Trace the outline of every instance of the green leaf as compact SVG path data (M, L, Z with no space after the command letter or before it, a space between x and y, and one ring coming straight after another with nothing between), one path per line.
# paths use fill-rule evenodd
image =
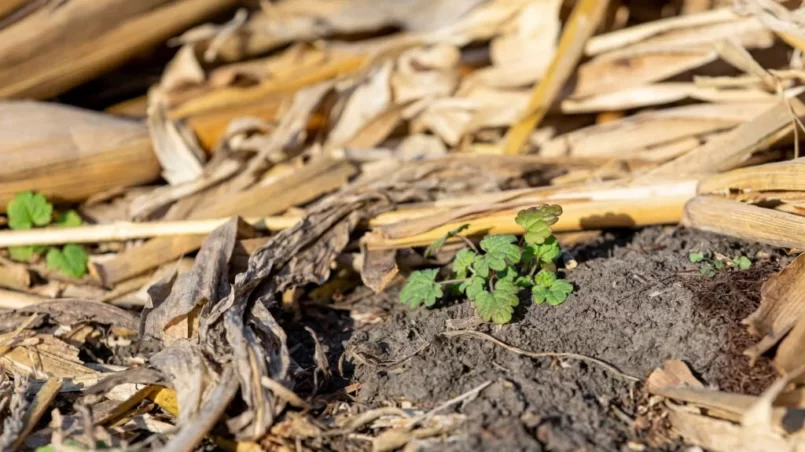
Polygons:
M488 235L480 243L481 248L487 253L485 256L489 268L499 271L503 270L508 266L516 264L520 261L521 255L521 250L516 244L517 238L512 235Z
M55 248L51 248L48 252L46 259L48 268L58 270L69 277L76 278L82 278L86 273L88 260L88 256L85 250L81 245L75 244L66 244L62 250Z
M543 270L541 270L534 278L535 286L540 287L549 288L558 279L555 273Z
M484 291L486 282L483 278L477 276L473 276L473 277L463 282L460 286L460 290L471 300L475 300L478 294Z
M548 263L552 262L558 258L561 253L561 250L558 242L556 238L550 235L541 245L532 244L526 245L533 249L534 258L541 262Z
M513 308L510 304L499 302L494 295L487 291L482 291L477 296L475 300L475 305L479 315L484 321L491 321L498 324L504 324L512 320Z
M556 280L547 293L546 298L547 303L553 306L561 304L566 300L568 296L573 290L572 284L564 280Z
M716 269L711 264L707 263L704 263L700 268L700 274L711 278L715 276L716 272Z
M76 227L82 225L83 221L81 217L78 213L73 210L68 211L63 213L56 219L55 224L60 227Z
M478 255L476 253L466 248L464 248L457 253L454 259L453 266L453 270L456 274L457 278L461 279L466 278L470 267L472 266L474 258Z
M476 255L473 261L472 267L477 275L483 278L489 278L489 263L487 257L485 256Z
M435 282L438 270L436 269L418 271L412 272L400 293L400 301L415 308L424 303L427 306L433 306L439 298L443 297L443 292L441 286Z
M514 267L508 267L503 270L496 273L499 280L506 280L513 283L518 276L518 272L516 271Z
M518 298L519 289L513 282L506 280L498 280L494 289L493 295L498 303L505 303L511 306L517 306L519 303L519 296Z
M44 253L47 248L46 246L38 245L32 246L18 246L10 247L9 250L10 255L13 260L21 262L29 262L35 255L39 254Z
M722 261L720 260L716 260L713 262L713 266L718 270L722 269L725 267L725 263Z
M444 245L447 240L457 235L461 232L469 227L469 224L463 224L457 228L448 232L447 234L436 240L427 247L424 253L424 257L430 257L435 255Z
M699 263L703 261L706 255L702 252L698 251L697 252L693 252L689 253L689 261L692 263Z
M527 276L518 276L515 280L515 285L521 288L525 288L532 287L534 284L534 280L531 278Z
M524 236L526 243L533 244L542 244L551 234L550 226L554 224L558 221L558 216L562 215L562 208L557 205L550 206L544 205L537 208L532 208L520 211L514 221L525 230Z
M540 304L545 301L552 305L557 305L562 303L566 300L568 296L573 290L572 284L567 281L557 279L556 274L552 272L542 270L534 278L536 284L532 288L532 296L535 304Z
M532 297L533 303L538 305L543 303L546 299L548 290L546 287L536 285L532 287Z
M748 258L744 256L736 256L733 260L733 262L738 268L742 270L746 270L750 268L752 264L751 260Z
M19 230L30 229L35 225L40 226L44 226L50 223L52 218L53 206L46 199L43 195L29 191L25 191L15 195L14 199L10 201L7 207L10 228Z

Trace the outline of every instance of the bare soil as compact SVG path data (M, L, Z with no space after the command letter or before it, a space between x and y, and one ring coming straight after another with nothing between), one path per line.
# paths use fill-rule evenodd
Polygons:
M387 317L384 321L350 330L347 324L338 326L345 343L331 346L328 354L335 368L343 346L355 367L342 365L348 383L360 383L356 398L360 410L391 405L397 406L406 401L416 407L430 409L487 381L493 382L476 397L450 409L467 415L467 421L446 439L422 441L424 450L504 450L509 451L632 450L644 446L651 450L676 450L683 445L663 429L662 412L656 407L650 408L640 383L631 382L592 362L574 359L528 358L476 337L445 337L440 334L451 328L472 328L489 334L513 346L536 352L571 352L601 359L625 373L642 379L668 359L683 359L709 385L732 391L759 393L774 377L774 370L763 360L751 369L741 351L752 341L740 323L759 303L761 284L771 272L778 271L789 258L773 248L738 242L720 236L683 229L654 227L635 232L614 232L569 251L579 266L565 273L577 290L563 305L556 307L524 304L513 323L501 327L476 323L473 308L468 302L454 302L431 309L413 310L399 304L395 290L359 301L351 308L362 315ZM714 279L702 276L688 258L689 251L706 250L731 256L747 255L755 262L750 270L721 270Z

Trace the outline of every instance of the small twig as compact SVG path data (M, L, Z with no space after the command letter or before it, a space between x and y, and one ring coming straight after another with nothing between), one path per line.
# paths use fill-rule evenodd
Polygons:
M407 423L404 427L405 429L409 430L415 427L419 423L428 419L440 411L446 409L463 401L471 398L475 396L492 383L493 381L489 380L459 396L449 400L441 404L428 412L416 417Z
M512 352L533 358L552 357L567 358L590 362L595 364L625 380L635 382L640 381L640 379L622 372L614 366L602 360L584 355L574 353L556 352L533 352L521 349L510 345L488 334L479 331L471 330L461 330L457 331L446 331L439 334L445 337L463 336L461 335L471 336L492 342Z
M475 244L468 238L463 235L459 234L455 234L455 237L457 237L464 241L471 250L476 253L479 253L479 251Z
M403 410L395 407L384 407L367 411L349 419L344 427L339 429L328 431L323 433L322 436L326 437L352 434L364 426L384 416L397 416L405 418L409 417L407 413Z

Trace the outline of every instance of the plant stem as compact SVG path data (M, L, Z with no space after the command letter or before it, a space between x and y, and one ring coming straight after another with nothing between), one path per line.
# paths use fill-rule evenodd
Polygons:
M455 236L459 238L465 242L470 249L476 253L480 253L478 249L472 241L466 237L460 234L456 234Z
M451 284L460 283L467 281L472 278L465 278L461 279L454 279L442 281L438 282L438 284L445 285Z

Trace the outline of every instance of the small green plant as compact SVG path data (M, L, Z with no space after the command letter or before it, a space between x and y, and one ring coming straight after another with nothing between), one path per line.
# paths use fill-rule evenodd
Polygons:
M520 303L520 292L530 288L533 302L539 304L546 302L550 305L561 305L573 290L572 283L557 278L555 260L559 258L561 251L558 242L552 233L551 227L562 213L561 207L556 205L547 205L520 211L514 221L524 229L523 238L519 240L513 235L488 235L481 240L479 250L472 242L459 234L470 225L463 225L435 241L426 251L427 255L434 255L449 237L459 237L469 245L457 253L452 264L453 279L438 281L438 269L418 270L410 275L400 294L400 301L413 307L434 305L448 293L464 295L473 302L479 315L483 320L503 324L510 322L514 309ZM442 286L450 286L448 291L443 290Z
M751 267L752 262L748 257L740 255L730 259L726 256L721 255L717 253L714 255L705 251L695 251L689 253L688 257L690 262L695 264L699 264L699 273L712 279L718 272L726 267L730 267L745 271Z
M52 224L61 227L73 227L82 225L82 219L76 212L72 210L54 215L53 205L41 194L28 191L16 194L7 206L8 223L10 228L14 230L29 230L35 227L44 227ZM67 244L62 249L38 245L30 246L15 246L9 248L9 253L12 259L21 262L29 262L36 257L46 254L46 261L48 268L58 270L69 277L80 278L86 274L88 260L88 256L83 246L75 244Z

